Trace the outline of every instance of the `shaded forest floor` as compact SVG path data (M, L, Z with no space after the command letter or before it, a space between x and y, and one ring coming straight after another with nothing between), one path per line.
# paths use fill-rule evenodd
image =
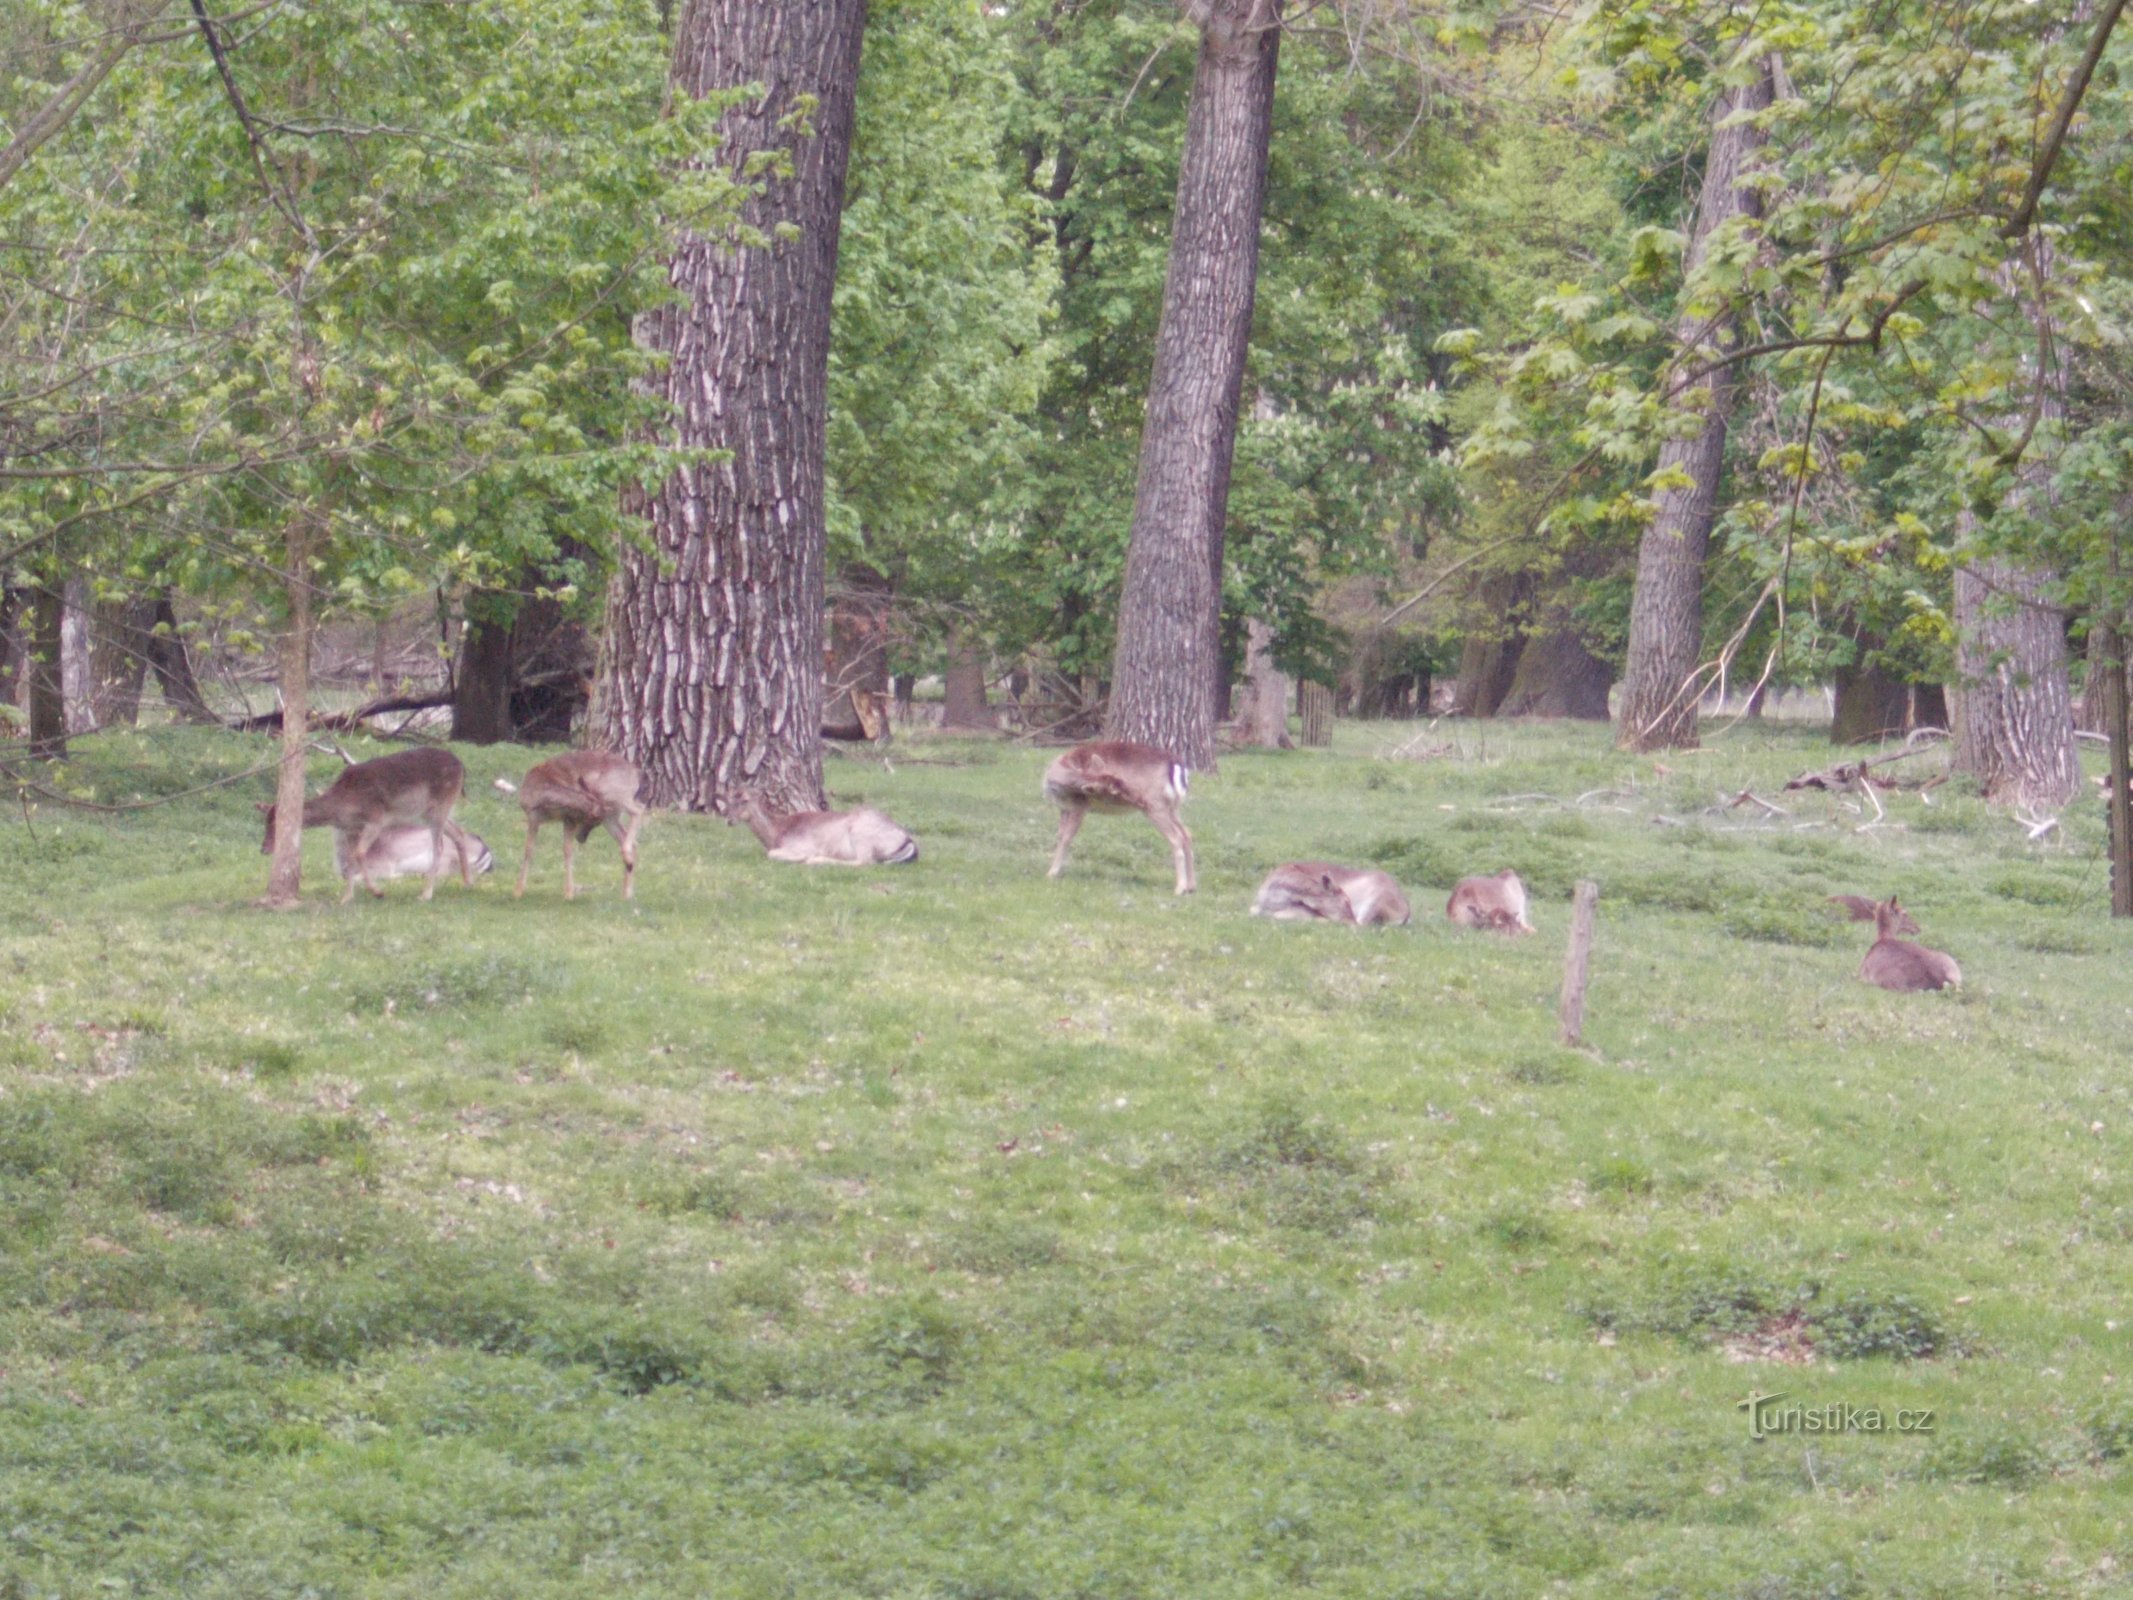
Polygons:
M592 841L568 906L552 831L525 901L511 901L518 813L488 786L528 753L472 749L465 820L498 852L491 879L338 908L326 835L308 836L309 901L286 917L257 912L260 779L111 820L48 807L0 827L0 1594L560 1596L1788 1596L2120 1593L2132 1582L2133 930L2108 923L2100 800L2085 799L2043 845L1967 798L1896 796L1883 826L1816 794L1779 819L1705 808L1831 759L1811 729L1771 729L1658 763L1609 752L1604 728L1462 727L1444 759L1373 760L1408 730L1344 725L1338 754L1235 755L1193 785L1202 892L1174 902L1163 843L1141 820L1091 819L1065 881L1042 878L1056 819L1036 792L1046 753L990 742L906 739L894 765L833 762L834 793L888 809L923 841L916 865L864 874L770 865L746 833L703 818L652 818L632 907L610 842ZM1386 866L1417 903L1411 931L1263 924L1244 913L1264 868L1299 855ZM107 801L174 793L267 758L265 743L207 731L84 739L63 781ZM1890 996L1855 981L1866 933L1827 918L1824 895L1895 891L1967 975L1960 995ZM1586 875L1603 886L1586 1052L1558 1048L1553 1017L1570 887ZM1507 864L1534 890L1537 939L1459 935L1440 919L1451 879ZM1749 1435L1749 1393L1879 1411L1883 1433Z

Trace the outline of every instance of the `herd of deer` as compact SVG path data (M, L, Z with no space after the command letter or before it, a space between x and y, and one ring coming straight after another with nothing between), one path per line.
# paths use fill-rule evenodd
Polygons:
M344 882L343 904L353 899L357 881L378 896L378 879L422 873L426 901L443 873L456 870L465 885L494 865L489 847L452 820L464 788L464 766L449 751L425 746L347 766L327 790L304 801L302 826L334 828L336 866ZM1096 741L1067 750L1047 767L1042 789L1062 814L1049 876L1058 878L1087 812L1139 811L1171 845L1178 896L1195 892L1193 840L1178 812L1188 793L1188 770L1166 751L1130 741ZM528 828L515 896L524 894L540 828L551 821L562 825L565 899L575 898L575 848L602 826L618 840L624 864L623 898L633 898L637 832L648 809L638 796L642 776L635 764L609 752L585 749L540 762L517 787L499 779L498 787L516 794ZM778 812L750 793L737 802L734 818L753 830L771 859L804 864L881 865L914 861L919 847L910 834L879 810ZM1251 913L1281 920L1321 920L1362 925L1406 925L1413 911L1398 883L1384 871L1293 861L1274 868L1257 890ZM1860 978L1892 991L1928 990L1960 986L1960 969L1951 957L1898 937L1921 930L1898 902L1839 895L1832 899L1854 920L1873 920L1877 935L1862 964ZM1533 933L1525 888L1513 870L1460 880L1446 905L1447 919L1462 927L1514 935ZM272 849L276 808L266 803L263 853Z

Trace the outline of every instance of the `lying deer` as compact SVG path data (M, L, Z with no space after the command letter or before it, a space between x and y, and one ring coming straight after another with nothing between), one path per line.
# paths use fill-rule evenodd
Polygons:
M382 896L368 865L372 850L380 835L397 826L422 824L429 836L430 854L423 900L430 899L447 858L443 840L449 838L455 843L463 885L472 888L471 848L451 814L462 793L465 769L448 750L423 746L347 766L324 792L303 802L302 827L330 826L336 831L336 860L352 862L356 875L344 875L343 905L353 899L357 876L372 895ZM257 806L266 819L262 854L272 854L277 806L268 803Z
M1192 840L1177 810L1188 793L1188 769L1166 751L1131 741L1097 741L1077 746L1058 757L1045 772L1042 787L1047 798L1062 809L1057 845L1048 876L1061 877L1069 849L1088 811L1141 811L1172 846L1178 896L1194 892L1196 886Z
M1826 897L1830 903L1843 909L1851 921L1875 921L1882 904L1864 896L1846 894ZM1897 908L1896 920L1889 931L1899 934L1916 934L1922 930L1907 911Z
M371 881L386 880L403 876L430 875L433 858L433 841L428 827L420 823L392 826L378 834L365 856L364 866ZM471 873L477 876L490 872L495 864L492 851L479 836L463 830L459 841L448 835L443 840L444 859L439 873L460 871L462 847L468 853ZM335 835L335 867L345 884L359 874L351 856L352 840L345 834Z
M632 899L636 852L636 835L648 808L640 801L641 770L624 758L603 750L573 751L535 765L516 792L527 822L525 849L514 898L524 895L539 829L549 821L562 823L565 899L575 899L574 854L595 828L604 827L617 839L624 865L623 899ZM498 787L514 792L509 782L498 780Z
M1524 885L1513 870L1505 869L1493 876L1468 877L1459 881L1447 903L1446 916L1456 924L1475 929L1515 935L1530 934L1537 931L1527 918L1528 901Z
M1916 924L1905 913L1894 896L1875 907L1876 939L1865 955L1859 972L1862 980L1892 991L1907 992L1956 988L1961 986L1961 969L1951 956L1893 936L1906 928L1916 932Z
M920 854L916 840L890 817L875 809L862 807L848 812L811 811L783 814L771 810L761 796L750 791L735 800L731 819L745 823L764 845L769 859L804 864L831 864L857 866L909 863Z
M1275 868L1261 884L1250 912L1280 920L1323 920L1362 924L1405 925L1411 921L1411 906L1395 880L1380 870L1346 868L1318 862L1287 863Z

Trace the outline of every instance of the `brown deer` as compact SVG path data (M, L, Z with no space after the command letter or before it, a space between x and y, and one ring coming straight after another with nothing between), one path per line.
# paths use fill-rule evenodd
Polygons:
M1252 913L1280 920L1323 920L1371 925L1405 925L1411 921L1411 906L1395 880L1380 870L1346 868L1319 862L1286 863L1274 869L1261 884L1251 909Z
M433 846L429 829L421 824L405 824L387 828L377 836L366 855L364 865L372 881L430 874ZM470 856L471 872L477 876L490 872L495 864L492 851L479 836L463 830L464 847ZM346 834L335 835L335 866L344 883L358 874L351 856L352 840ZM459 871L461 843L446 835L442 873Z
M1459 881L1447 903L1446 914L1451 922L1469 928L1515 935L1530 934L1537 931L1527 918L1528 903L1526 890L1514 870L1505 869L1492 876L1468 877Z
M1905 923L1916 929L1894 896L1876 907L1876 939L1862 960L1860 979L1892 991L1909 992L1961 987L1961 969L1951 956L1893 936Z
M632 762L605 750L572 751L533 766L516 792L527 823L526 842L514 898L524 895L540 826L551 821L562 823L565 900L575 898L574 853L595 828L604 827L617 839L624 865L623 899L632 899L636 861L636 836L648 808L638 799L642 773ZM500 779L499 786L510 792L512 786Z
M322 794L304 800L302 827L330 826L336 831L336 859L353 863L355 875L345 877L344 905L353 899L357 876L372 895L382 896L368 865L373 846L383 832L398 825L423 825L429 834L431 855L422 899L429 900L447 857L443 842L448 836L457 845L462 884L472 888L471 852L464 833L450 816L463 790L464 766L447 750L423 746L347 766ZM272 854L276 806L267 802L258 806L266 821L262 854Z
M1192 894L1196 886L1192 839L1179 817L1179 806L1187 797L1188 769L1166 751L1131 741L1096 741L1072 748L1053 761L1042 778L1044 795L1062 809L1057 845L1048 876L1061 877L1069 849L1088 811L1141 811L1171 845L1176 875L1176 895Z
M917 859L920 849L914 837L883 812L865 807L845 812L813 811L784 814L771 810L760 794L749 792L736 799L730 819L745 823L763 844L769 859L810 865L829 864L856 866L908 863Z
M1829 902L1845 911L1851 921L1876 921L1882 903L1863 896L1846 894L1826 897ZM1920 927L1907 911L1898 908L1895 921L1890 931L1897 934L1915 934L1921 931Z

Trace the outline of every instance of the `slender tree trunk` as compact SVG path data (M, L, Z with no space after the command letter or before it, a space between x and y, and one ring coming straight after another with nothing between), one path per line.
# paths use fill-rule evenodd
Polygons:
M1179 173L1170 256L1144 425L1132 533L1120 610L1107 732L1169 750L1191 768L1215 766L1223 538L1239 401L1251 327L1280 33L1281 0L1189 0L1186 9L1203 28Z
M756 82L770 87L722 116L719 161L746 172L760 152L791 149L792 174L766 176L742 219L770 241L759 248L685 234L677 240L668 270L681 302L640 323L639 339L670 356L662 379L672 444L731 452L724 462L680 468L650 496L631 492L625 508L648 519L651 549L625 548L611 588L602 704L605 741L641 766L654 805L722 811L738 790L760 791L771 808L791 812L823 805L821 744L825 532L824 449L829 321L866 0L694 0L681 17L672 88L695 97ZM813 96L811 129L802 135L788 123Z
M56 581L49 580L36 586L31 595L32 621L27 661L28 693L28 755L34 760L65 760L67 753L67 722L62 662L64 611L63 595Z
M93 664L88 580L79 576L66 579L62 593L61 671L67 732L70 736L92 733L99 727L95 673Z
M1247 667L1250 683L1250 710L1247 726L1248 743L1259 748L1291 748L1288 730L1289 678L1275 665L1272 648L1272 628L1259 618L1247 621Z
M23 653L21 645L19 622L24 592L11 586L0 585L0 707L15 707L18 703L21 685Z
M451 738L480 746L511 740L515 731L510 702L515 681L515 619L501 618L489 609L500 603L493 597L476 594L467 610L460 636L460 649L454 672Z
M944 678L943 726L950 728L993 728L995 724L986 696L987 680L985 656L966 627L959 624L950 634Z
M823 728L845 739L875 739L886 729L891 588L884 574L862 562L851 562L840 572L840 592L830 608L830 650Z
M2112 910L2113 917L2133 917L2133 796L2128 796L2133 773L2129 773L2129 738L2133 738L2133 726L2129 726L2129 699L2124 630L2112 621L2099 621L2105 682L2102 697L2109 751L2106 777L2108 804Z
M166 589L156 599L152 629L147 642L148 659L169 712L180 721L210 724L218 720L208 706L196 680L183 637L179 631L170 590Z
M96 606L91 613L91 663L95 689L97 726L137 727L157 605L153 595L138 595L120 602Z
M1687 476L1689 484L1659 491L1656 517L1640 542L1617 744L1626 749L1643 750L1697 745L1697 697L1689 685L1701 655L1704 563L1715 518L1729 417L1737 385L1728 366L1673 399L1676 416L1703 419L1692 436L1668 438L1660 451L1660 472ZM1728 119L1770 107L1775 85L1768 60L1751 83L1726 90L1715 103L1703 184L1684 264L1684 277L1695 273L1714 234L1726 224L1763 215L1759 192L1746 184L1764 136L1754 125L1724 126ZM1686 372L1738 342L1731 317L1718 321L1685 309L1676 322L1676 342Z
M313 621L310 526L306 515L293 516L285 533L285 565L282 577L289 615L281 649L279 683L282 705L280 755L268 890L262 904L269 909L290 909L300 902L301 843L308 743L308 717Z

